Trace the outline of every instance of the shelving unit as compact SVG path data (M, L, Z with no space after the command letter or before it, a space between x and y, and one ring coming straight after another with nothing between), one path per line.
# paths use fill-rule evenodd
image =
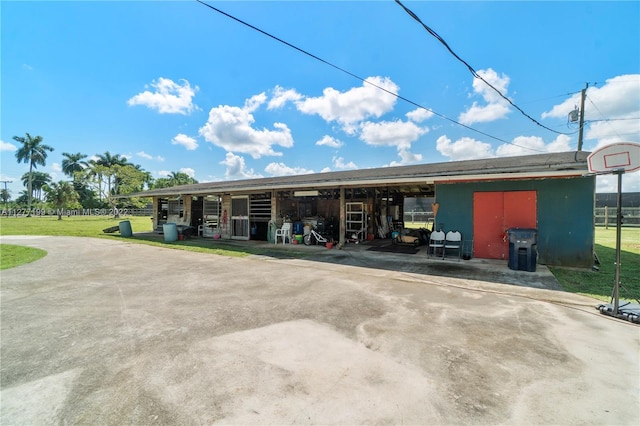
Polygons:
M366 213L364 207L364 203L360 202L352 202L350 203L346 203L346 230L349 237L354 234L358 234L361 230L360 238L366 238Z

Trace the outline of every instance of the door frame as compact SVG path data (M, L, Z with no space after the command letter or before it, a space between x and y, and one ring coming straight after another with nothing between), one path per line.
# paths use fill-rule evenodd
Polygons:
M250 221L249 210L250 208L248 195L244 195L240 196L231 196L231 212L230 219L231 233L231 239L246 240L250 240ZM240 200L245 199L246 210L240 214L235 213L233 208L235 200ZM236 233L238 229L241 230L239 234ZM239 224L239 228L235 226Z
M507 232L508 228L537 228L537 190L516 190L514 191L478 191L473 193L473 219L474 233L473 248L475 256L483 258L508 259L509 245ZM487 199L483 202L491 201L493 208L480 212L477 203L477 199L481 194ZM491 225L488 234L493 238L479 238L480 232L478 228L483 225ZM484 221L476 215L490 212L490 221ZM501 252L499 256L497 251Z

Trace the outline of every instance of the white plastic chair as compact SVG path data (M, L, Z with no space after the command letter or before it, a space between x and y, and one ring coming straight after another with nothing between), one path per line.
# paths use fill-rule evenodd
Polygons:
M443 260L447 249L453 250L457 250L458 258L459 262L461 258L462 240L462 234L458 231L449 231L446 235L443 250Z
M436 251L438 248L442 249L444 253L444 247L445 235L444 231L432 231L429 242L429 248L428 252L430 255L433 249L433 254L435 257Z
M291 225L293 225L289 222L285 222L280 229L277 229L275 235L274 244L277 244L278 240L278 236L282 238L283 245L287 242L287 238L290 244L292 238Z

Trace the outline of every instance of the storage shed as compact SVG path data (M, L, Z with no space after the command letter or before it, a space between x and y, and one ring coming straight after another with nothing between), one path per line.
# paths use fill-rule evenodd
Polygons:
M517 227L538 229L538 262L542 264L590 268L593 262L595 177L587 174L587 152L578 151L525 156L390 167L244 180L212 182L158 189L130 195L152 197L155 214L153 218L155 228L160 230L165 221L194 226L202 236L223 238L271 240L275 231L285 220L306 227L320 226L342 243L355 232L365 238L387 238L392 229L402 229L409 217L414 221L416 216L437 228L462 231L465 253L480 258L506 259L508 255L507 229ZM409 211L409 205L429 206L418 211Z

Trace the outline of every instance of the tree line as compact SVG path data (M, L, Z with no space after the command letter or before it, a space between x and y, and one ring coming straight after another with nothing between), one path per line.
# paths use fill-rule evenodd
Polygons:
M38 166L45 166L48 155L55 149L44 143L42 136L33 136L26 132L24 137L15 135L12 139L20 144L15 154L18 163L29 164L29 171L22 176L21 180L25 188L16 199L12 200L11 193L6 187L0 190L0 196L5 207L24 208L29 212L34 208L52 208L58 211L65 209L84 209L107 208L117 211L122 208L143 208L148 202L136 197L122 199L119 196L143 191L180 185L198 183L198 181L181 172L173 172L167 177L154 179L150 172L144 170L140 165L131 163L124 156L108 152L94 155L90 160L88 155L81 153L62 153L63 159L61 165L63 174L69 179L55 182L48 173L37 171Z

